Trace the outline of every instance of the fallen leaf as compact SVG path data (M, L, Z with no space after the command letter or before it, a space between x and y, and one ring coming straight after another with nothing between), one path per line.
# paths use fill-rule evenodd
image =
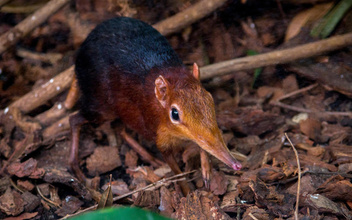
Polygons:
M160 195L159 190L155 190L151 191L140 191L138 195L134 201L134 205L141 207L154 208L160 205Z
M88 173L93 176L108 172L122 165L118 151L119 150L115 147L97 147L94 151L94 152L86 161L87 165Z
M17 181L17 185L23 189L28 190L26 191L30 191L33 190L35 186L30 182L27 180L22 180L18 179Z
M286 176L282 169L278 167L264 167L266 168L261 168L258 173L258 178L267 183L274 182L276 182L282 179Z
M328 2L330 3L318 4L311 8L297 14L291 21L287 29L285 37L285 42L286 42L297 35L301 30L303 27L308 25L318 20L326 14L332 7L334 5L333 2Z
M197 190L190 193L185 197L181 198L180 203L176 206L176 211L172 217L178 219L199 220L214 219L218 220L223 219L231 219L228 215L220 210L217 204L216 204L211 200L205 196L202 196L200 192Z
M282 83L282 87L284 91L285 94L295 91L299 89L298 83L296 77L296 75L292 74L288 75L285 79L283 79Z
M31 212L37 208L41 203L41 199L37 196L36 196L31 193L27 191L20 195L25 203L25 207L24 205L25 212Z
M4 194L0 197L0 210L8 215L16 216L17 215L24 211L24 206L25 204L20 194L16 191L11 190L11 188L8 188Z
M160 213L166 216L171 216L171 215L174 211L172 200L172 195L168 189L164 186L163 185L160 189L160 204L158 208L160 211Z
M220 172L213 170L212 173L210 184L210 191L214 193L214 195L222 195L226 193L227 187L229 183L224 173L220 171Z
M78 210L83 204L84 203L77 198L72 196L67 196L63 201L62 207L55 212L57 215L61 216L65 216L69 214L72 214Z
M346 201L351 200L352 196L352 185L350 181L348 180L334 180L336 181L332 181L326 184L324 184L324 187L317 190L316 192L325 196L330 199L334 201L337 200Z
M255 219L252 217L254 217L259 220L269 220L270 218L268 213L263 209L256 207L258 206L253 206L246 209L246 210L242 217L242 220L251 220Z
M32 219L38 215L38 212L34 212L32 213L24 213L18 216L14 217L8 217L3 220L19 220Z
M22 163L16 162L12 163L7 167L7 171L12 175L16 175L18 177L25 177L27 176L34 179L38 179L42 177L45 173L44 169L40 168L37 168L37 161L32 158L31 158L26 161Z
M109 207L111 207L113 202L113 196L111 188L111 184L110 182L107 188L106 188L102 194L102 195L98 203L98 205L97 209L101 209ZM109 177L111 178L111 176ZM111 181L111 179L109 180Z
M325 143L328 139L328 137L321 134L322 126L321 127L321 122L315 119L309 118L305 120L301 120L300 123L299 122L301 132L306 135L313 140L320 143Z
M122 195L130 192L130 191L127 184L122 180L116 180L111 182L111 190L113 195ZM108 185L109 184L106 184L101 188L105 191L107 189Z
M46 168L46 171L44 177L44 181L48 182L49 183L54 183L54 182L63 184L73 188L76 192L84 198L88 200L90 200L92 197L91 193L88 190L84 185L73 176L65 170L61 170L52 168Z
M317 209L319 212L320 213L330 213L337 214L341 216L345 216L343 212L337 204L326 197L322 195L318 194L306 194L303 199L301 205L307 206L313 209Z

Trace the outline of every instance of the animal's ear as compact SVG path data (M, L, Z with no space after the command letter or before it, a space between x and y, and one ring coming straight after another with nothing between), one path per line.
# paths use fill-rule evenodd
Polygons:
M167 80L162 76L160 75L155 81L155 95L158 100L163 107L165 108L166 106L167 95L169 84Z
M198 80L200 80L200 72L197 64L195 62L193 65L193 76Z

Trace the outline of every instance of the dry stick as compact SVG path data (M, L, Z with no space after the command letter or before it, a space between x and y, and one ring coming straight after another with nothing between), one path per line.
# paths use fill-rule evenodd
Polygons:
M44 129L42 133L44 140L51 137L55 136L60 133L66 131L70 129L69 119L70 115L68 115L64 117L52 124L48 127ZM72 115L78 112L77 110L76 112L72 113Z
M298 46L292 48L275 51L253 56L245 57L222 62L210 65L200 68L201 74L201 79L207 79L211 78L215 76L219 76L230 73L236 71L243 70L252 69L269 65L273 65L286 63L294 61L299 59L308 58L314 56L319 55L323 53L335 50L340 49L347 46L352 45L352 33L348 33L343 35L335 36L328 39L318 41Z
M70 86L74 73L74 66L73 66L61 73L44 84L36 88L19 99L13 103L9 106L10 108L15 107L19 109L24 113L27 113L43 104L48 100L54 97L58 94L65 90Z
M184 10L169 18L154 25L152 26L156 29L163 35L169 35L169 34L177 32L193 23L198 20L206 16L224 4L227 0L202 0Z
M120 196L115 197L113 198L113 202L117 202L116 201L131 195L135 193L149 189L149 190L158 188L164 185L175 182L184 180L184 178L183 176L196 172L196 170L193 170L191 171L175 175L168 178L165 178L153 183L148 185L144 187L133 191ZM61 220L69 218L83 213L88 211L95 210L93 209L97 208L98 204L97 204L90 207L70 215L68 215L60 219ZM181 177L183 178L178 178Z
M36 12L29 16L10 30L0 36L0 54L7 50L9 48L14 45L22 38L41 24L49 17L70 1L68 0L51 0L44 6L36 11Z
M274 105L283 108L298 112L307 113L312 113L318 116L318 117L333 116L341 116L352 117L352 112L329 112L327 111L323 112L317 111L313 111L313 110L300 107L298 107L290 105L275 101L269 103L272 105Z
M319 84L317 83L311 85L306 87L292 92L282 96L278 99L274 101L271 101L270 104L276 106L294 111L306 113L313 113L319 116L343 116L352 117L352 112L339 112L317 111L313 111L313 110L300 107L293 106L286 104L282 103L281 100L282 100L310 90L314 88Z
M295 154L298 168L298 178L297 187L296 204L295 211L294 216L295 214L295 220L298 220L298 215L299 199L300 192L301 176L301 170L300 163L297 151L291 141L286 132L285 135L291 146Z
M301 89L299 89L295 91L289 93L282 96L278 99L276 100L279 101L280 101L284 99L289 98L298 94L300 94L304 92L308 91L314 88L320 84L316 83L314 84L313 84L309 86L305 87Z
M0 7L1 7L11 1L12 0L0 0Z
M251 213L249 213L249 216L254 220L259 220Z

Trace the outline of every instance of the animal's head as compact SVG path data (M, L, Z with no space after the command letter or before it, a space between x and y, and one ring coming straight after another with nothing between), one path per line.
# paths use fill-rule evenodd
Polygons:
M167 120L162 123L160 129L161 131L158 135L157 141L160 143L168 143L170 136L176 137L182 139L194 141L203 149L237 171L241 168L241 164L231 155L223 139L222 134L217 124L213 99L210 93L206 91L200 83L198 66L194 63L193 72L193 77L191 76L183 80L170 82L162 76L159 76L155 81L155 95L164 110L164 113L168 115Z

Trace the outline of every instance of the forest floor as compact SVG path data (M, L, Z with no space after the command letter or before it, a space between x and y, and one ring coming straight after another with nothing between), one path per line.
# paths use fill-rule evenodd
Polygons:
M294 219L295 214L300 219L352 219L352 47L350 43L319 54L303 55L329 46L325 43L312 49L296 47L313 42L320 42L320 38L310 37L310 31L317 22L333 5L332 1L301 0L265 1L244 0L214 1L220 4L196 20L186 23L187 16L169 22L179 28L168 30L161 22L196 5L197 1L174 0L158 1L113 1L81 0L71 1L51 13L49 18L37 25L27 35L22 29L11 36L6 34L37 9L45 5L46 1L32 1L16 0L0 8L0 176L0 219L58 219L96 205L94 192L103 193L110 183L113 195L122 197L113 205L138 206L178 219ZM89 188L78 180L68 168L68 162L71 140L68 117L80 108L77 104L70 110L65 103L72 77L75 53L88 34L95 26L103 21L117 16L125 16L137 18L151 24L167 37L171 45L190 69L195 62L199 65L203 85L213 95L218 121L228 148L243 165L241 170L235 171L213 157L210 189L205 188L201 173L198 147L185 143L184 150L175 156L186 175L175 177L168 165L153 166L137 154L119 135L123 126L120 122L95 128L90 125L83 125L80 140L80 165L85 175L91 180ZM352 33L352 10L348 11L327 39ZM227 72L211 64L247 57L255 64L237 68L234 63ZM153 143L148 142L132 131L126 131L158 159L164 161ZM297 48L278 55L272 60L259 65L255 55L280 51L289 48ZM183 196L175 179L186 178L192 189L188 196ZM207 3L202 3L194 12L200 12ZM10 39L20 36L16 44ZM212 68L210 75L201 74ZM285 61L275 61L285 57Z

